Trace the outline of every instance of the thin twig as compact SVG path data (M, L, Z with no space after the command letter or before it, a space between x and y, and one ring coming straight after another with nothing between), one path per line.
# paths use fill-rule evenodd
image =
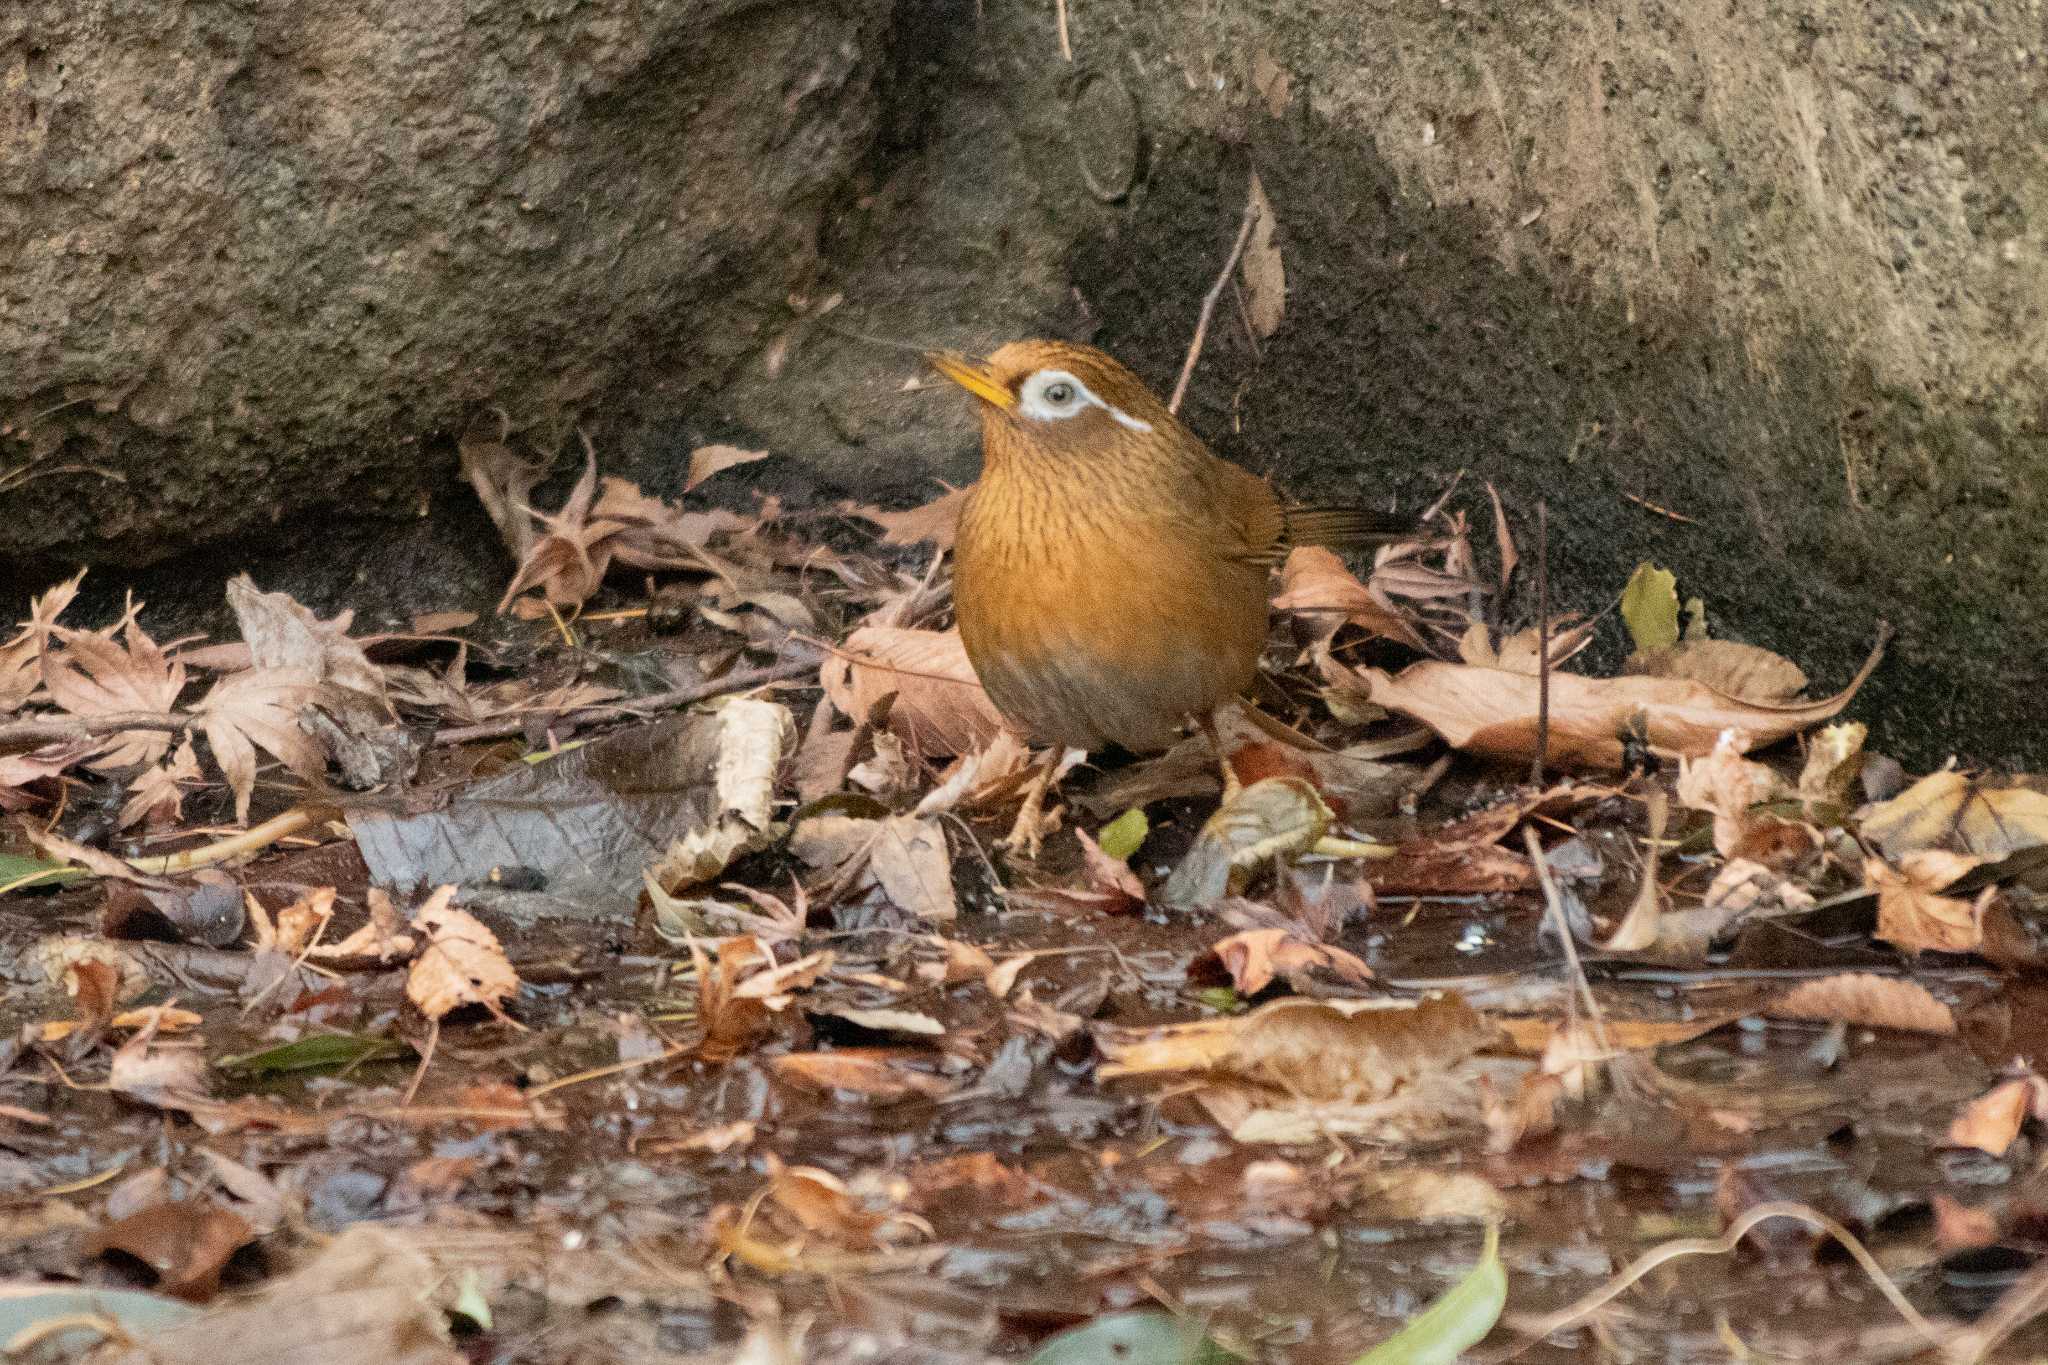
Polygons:
M1168 404L1169 412L1177 414L1202 350L1216 306L1240 259L1259 216L1257 192L1253 190L1248 192L1243 218L1234 243L1221 271L1205 297L1198 318L1198 322L1180 373Z
M806 654L766 666L633 699L628 703L611 703L565 711L554 718L550 728L561 735L583 726L648 712L675 709L715 697L813 673L822 661L817 655ZM525 733L526 717L513 716L473 725L438 730L430 742L435 745L457 744L479 739L511 737Z
M198 717L186 712L120 712L87 717L42 717L17 720L0 725L0 752L60 743L81 743L93 738L129 731L165 731L175 733L189 729L198 723Z
M1539 1318L1512 1323L1525 1339L1501 1354L1486 1357L1487 1365L1502 1365L1555 1333L1578 1324L1659 1266L1690 1255L1727 1255L1754 1227L1773 1219L1790 1219L1826 1233L1848 1252L1902 1319L1937 1350L1947 1349L1951 1336L1940 1331L1913 1307L1863 1244L1838 1222L1802 1203L1773 1201L1753 1206L1733 1221L1720 1237L1677 1239L1650 1249L1605 1284L1562 1309Z
M1614 1051L1605 1029L1604 1013L1592 990L1577 953L1576 943L1565 910L1562 897L1534 829L1525 826L1523 830L1525 844L1536 871L1546 902L1547 910L1562 944L1567 963L1588 1011L1593 1032L1603 1054L1612 1055Z
M1056 17L1061 55L1066 62L1071 63L1075 60L1070 40L1066 0L1056 0Z
M1550 675L1551 671L1549 589L1547 553L1547 502L1538 500L1537 570L1539 654L1537 723L1531 783L1539 788L1544 784L1549 732Z

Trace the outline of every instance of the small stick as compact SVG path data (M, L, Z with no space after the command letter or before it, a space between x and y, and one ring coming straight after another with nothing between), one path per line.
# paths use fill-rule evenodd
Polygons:
M1070 41L1066 0L1056 0L1056 16L1060 48L1063 59L1070 64L1075 60Z
M1525 846L1534 866L1545 898L1547 912L1561 941L1564 954L1576 985L1588 1011L1594 1035L1603 1053L1613 1055L1615 1051L1607 1036L1603 1010L1593 992L1578 955L1575 941L1562 898L1535 831L1525 825L1523 831Z
M809 654L762 667L617 703L580 708L559 714L553 728L564 734L582 726L637 713L678 708L711 698L801 676L816 670L822 660ZM526 718L515 716L468 726L438 730L431 739L433 745L456 744L478 739L512 737L524 733Z
M1547 501L1538 500L1537 569L1539 651L1537 727L1531 777L1531 784L1540 788L1544 783L1548 744L1550 687L1550 618L1547 552Z
M1244 215L1234 243L1220 273L1204 299L1198 318L1198 322L1179 376L1168 403L1169 412L1177 414L1203 347L1214 312L1222 292L1239 262L1259 215L1257 194L1248 192Z
M92 738L133 730L180 732L198 724L198 718L189 712L120 712L89 717L31 718L0 724L0 752L58 743L80 743Z

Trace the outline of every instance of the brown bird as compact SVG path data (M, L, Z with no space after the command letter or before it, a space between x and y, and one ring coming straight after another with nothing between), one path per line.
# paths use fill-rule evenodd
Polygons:
M979 364L951 354L928 357L937 370L980 400L985 468L963 509L956 542L955 608L966 652L995 707L1028 737L1070 748L1156 751L1172 745L1190 718L1207 725L1213 709L1251 686L1268 632L1269 574L1295 544L1358 547L1411 537L1411 525L1351 507L1287 507L1265 479L1215 456L1131 371L1098 349L1052 340L1010 342Z

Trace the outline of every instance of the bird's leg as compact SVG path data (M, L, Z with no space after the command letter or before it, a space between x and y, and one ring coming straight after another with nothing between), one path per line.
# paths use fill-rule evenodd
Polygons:
M1050 750L1037 765L1017 815L1008 834L997 841L997 849L1020 854L1026 860L1037 859L1045 830L1044 809L1046 799L1059 774L1072 766L1069 756L1076 762L1085 757L1085 750Z
M1227 805L1241 789L1241 785L1224 747L1217 724L1214 709L1200 713L1195 720L1210 742L1218 765L1222 783L1222 802Z

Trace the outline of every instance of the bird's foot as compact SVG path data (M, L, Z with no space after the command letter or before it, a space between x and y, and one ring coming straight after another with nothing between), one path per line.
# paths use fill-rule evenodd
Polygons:
M1059 828L1061 816L1060 808L1046 809L1047 798L1062 767L1063 754L1055 752L1040 764L1025 792L1023 801L1008 833L996 841L995 848L1025 861L1035 861L1040 853L1044 837Z

